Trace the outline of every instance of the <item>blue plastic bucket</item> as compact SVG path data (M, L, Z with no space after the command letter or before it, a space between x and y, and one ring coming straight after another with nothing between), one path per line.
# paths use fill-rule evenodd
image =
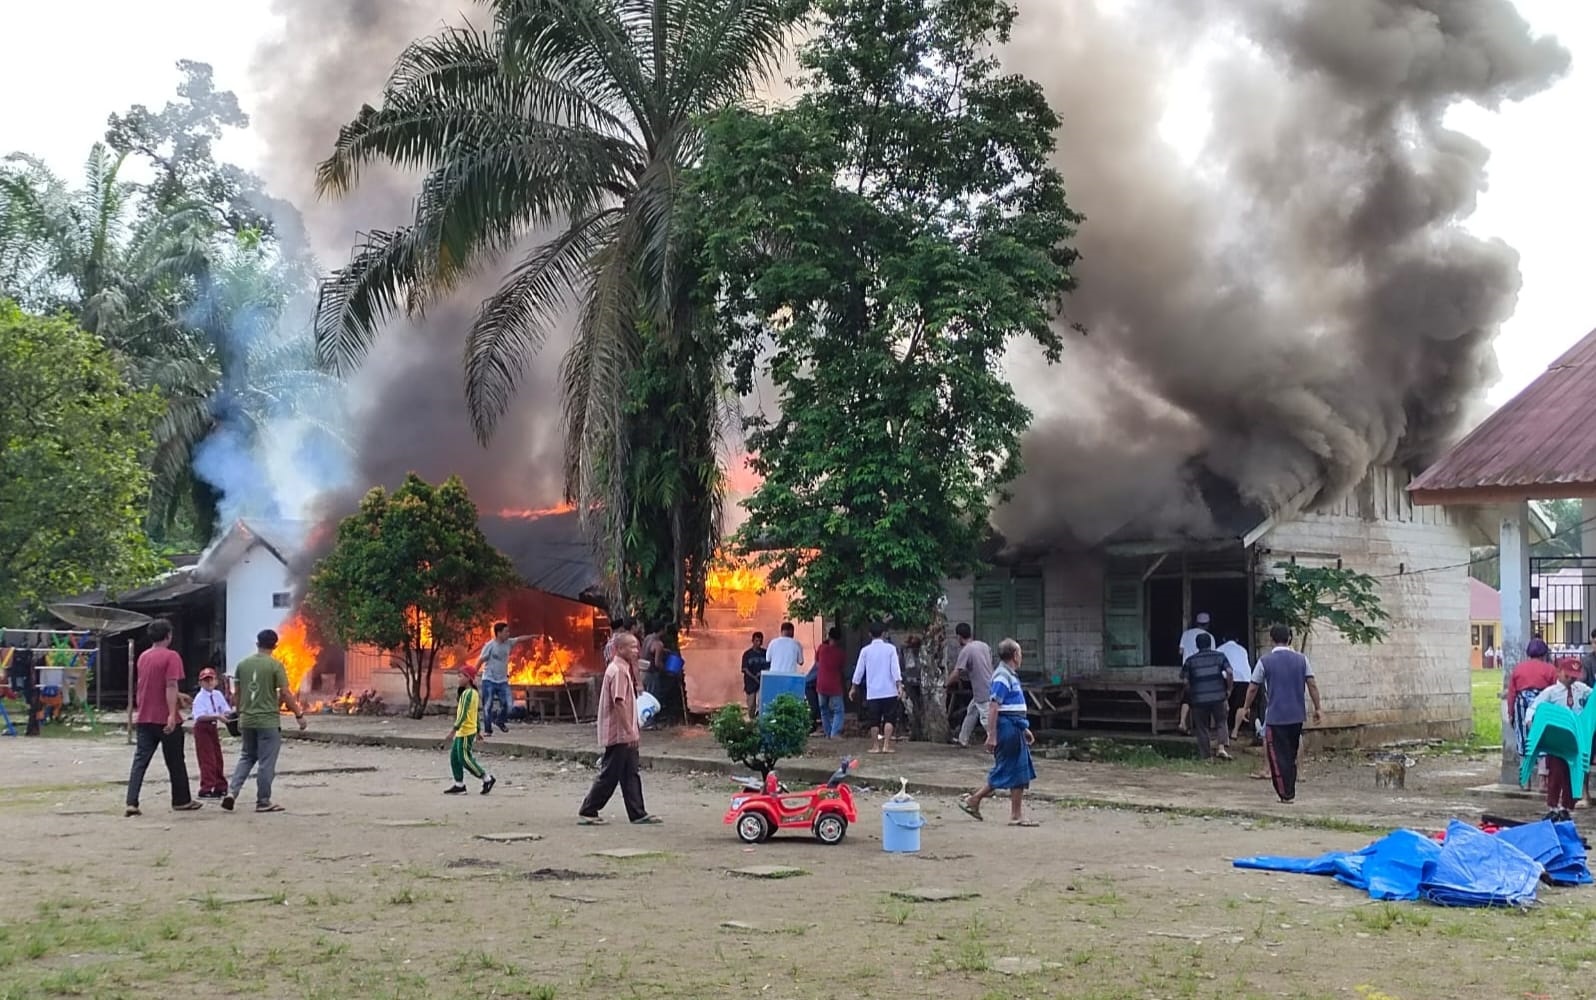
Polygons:
M902 800L894 799L883 803L882 810L883 821L882 840L884 851L895 853L911 853L920 851L920 832L924 822L919 803L911 798Z

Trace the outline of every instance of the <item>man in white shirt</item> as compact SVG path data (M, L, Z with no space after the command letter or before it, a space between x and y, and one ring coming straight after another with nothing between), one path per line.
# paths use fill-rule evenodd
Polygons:
M1238 738L1241 726L1239 711L1245 700L1246 690L1251 678L1251 670L1246 649L1234 639L1229 639L1217 647L1218 651L1224 654L1229 662L1234 684L1231 698L1232 740Z
M790 622L783 622L780 626L780 635L769 643L767 650L770 672L777 674L796 674L804 664L804 654L802 646L794 637L794 625Z
M860 652L852 679L850 699L857 700L861 683L865 685L866 715L871 725L872 748L869 753L894 753L892 740L900 702L904 692L898 649L885 639L886 627L883 622L873 622L869 629L872 639Z
M1218 645L1212 642L1212 637L1207 628L1211 621L1209 613L1204 612L1197 614L1194 626L1185 630L1179 638L1180 661L1183 666L1185 661L1197 652L1198 648L1196 638L1198 634L1210 634L1211 645Z

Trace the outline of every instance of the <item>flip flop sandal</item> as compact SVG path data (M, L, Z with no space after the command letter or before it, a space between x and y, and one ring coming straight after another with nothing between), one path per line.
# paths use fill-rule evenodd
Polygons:
M1022 819L1020 820L1012 820L1007 824L1012 827L1018 827L1033 828L1038 827L1042 824L1033 819Z
M984 821L984 817L980 813L979 809L970 805L967 799L962 798L957 801L957 805L960 810L974 819L978 821Z
M651 814L636 820L630 821L632 825L660 825L664 822L658 817Z
M284 807L274 803L263 806L256 806L255 813L276 813L284 811Z
M607 821L601 817L596 816L592 817L578 817L578 825L585 826L600 826L607 825Z

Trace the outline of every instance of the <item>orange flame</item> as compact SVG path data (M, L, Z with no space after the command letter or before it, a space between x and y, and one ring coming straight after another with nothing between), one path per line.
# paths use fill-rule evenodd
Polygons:
M289 688L297 693L315 666L321 650L321 646L310 639L308 625L300 612L296 612L278 628L279 638L274 655L284 665L289 681Z
M715 565L711 566L706 576L706 596L712 603L733 603L740 618L751 618L756 611L759 597L766 590L766 580L764 574L749 565L737 561L721 553L717 553Z
M514 518L531 520L551 515L570 513L576 509L574 504L567 502L551 507L539 509L517 508L507 508L497 511L497 516L504 518Z

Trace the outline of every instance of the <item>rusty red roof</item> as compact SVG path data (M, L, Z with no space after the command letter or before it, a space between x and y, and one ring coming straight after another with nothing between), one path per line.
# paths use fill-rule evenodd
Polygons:
M1500 502L1521 499L1550 499L1596 495L1596 331L1591 332L1551 364L1537 379L1492 414L1409 485L1415 503Z

